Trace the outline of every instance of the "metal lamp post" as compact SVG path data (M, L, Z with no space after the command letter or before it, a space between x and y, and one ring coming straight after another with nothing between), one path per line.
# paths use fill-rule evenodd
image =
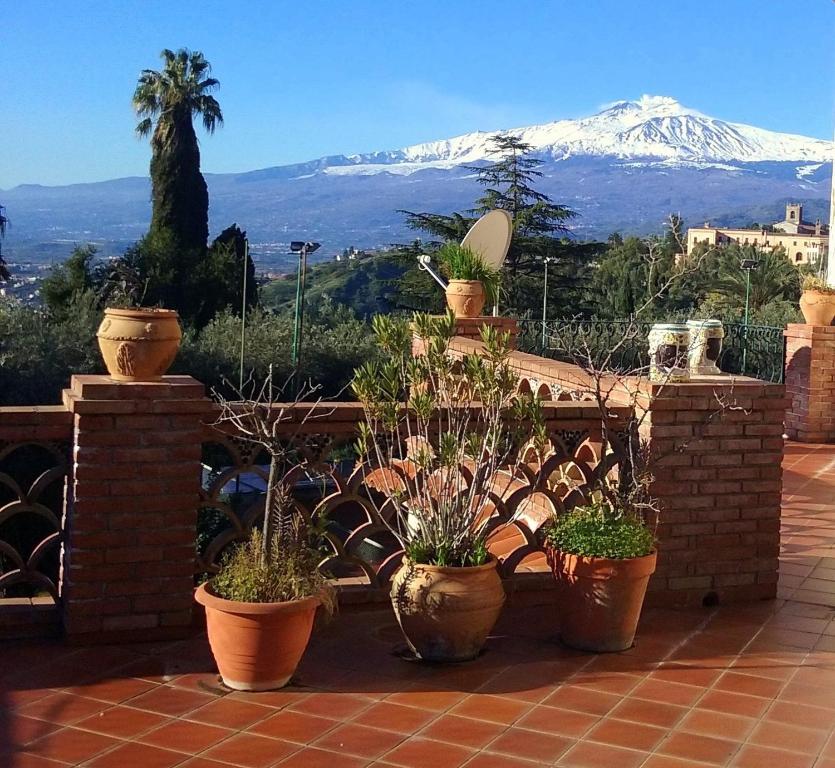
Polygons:
M320 243L297 241L291 241L290 251L299 253L299 263L297 275L297 286L295 308L292 354L292 363L297 387L299 385L299 376L301 364L301 358L305 289L306 267L307 255L314 252L320 247Z
M542 317L542 332L541 343L542 351L544 354L546 342L547 301L548 285L548 266L552 259L551 257L544 257L544 287L543 294Z
M240 357L239 386L239 392L243 393L244 379L244 366L245 344L246 322L247 298L247 278L249 258L249 246L248 239L244 239L244 246L243 274L242 287L242 312L241 319L242 323L241 332Z
M743 347L742 368L741 372L744 376L746 371L749 311L751 271L757 267L758 263L757 259L746 258L741 260L740 267L746 271L746 285L745 310L743 332Z

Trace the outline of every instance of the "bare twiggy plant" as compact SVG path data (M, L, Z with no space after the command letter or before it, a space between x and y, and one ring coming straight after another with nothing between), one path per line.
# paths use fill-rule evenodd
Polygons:
M270 460L262 528L245 547L247 551L240 558L243 568L247 567L245 561L255 558L270 591L278 581L277 588L293 595L315 589L326 597L330 594L323 577L318 571L319 556L316 544L321 535L322 520L316 525L302 517L294 502L288 472L305 463L304 455L296 449L303 430L311 421L327 418L331 412L321 406L321 398L312 399L318 391L318 387L306 382L299 390L290 378L281 386L274 384L272 365L267 376L260 385L251 379L240 390L225 382L238 398L231 400L214 391L214 396L221 408L213 427L265 451ZM292 400L284 400L284 394L290 390L296 394ZM269 571L280 572L281 579L269 577Z

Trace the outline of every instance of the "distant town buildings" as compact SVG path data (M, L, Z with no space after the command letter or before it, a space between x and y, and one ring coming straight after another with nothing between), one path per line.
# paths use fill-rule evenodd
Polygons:
M760 249L767 250L782 247L791 261L797 264L817 263L828 254L829 227L821 223L819 218L814 225L803 221L803 206L799 203L790 203L786 205L785 220L757 229L735 229L712 227L706 222L704 226L687 229L687 253L691 253L695 246L703 243L713 246L721 246L735 243L754 246Z

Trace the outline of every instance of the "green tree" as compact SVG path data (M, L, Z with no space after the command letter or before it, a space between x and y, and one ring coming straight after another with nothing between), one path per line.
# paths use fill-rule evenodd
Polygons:
M69 258L63 263L53 267L41 286L41 296L45 306L53 317L63 320L70 316L75 310L75 305L81 295L87 293L96 294L101 285L102 279L102 270L96 268L95 261L97 250L94 245L87 244L74 247Z
M243 301L243 276L244 264L246 259L246 308L254 307L258 300L258 288L255 276L255 267L251 257L246 254L246 233L234 224L225 229L213 242L194 277L195 282L211 288L202 293L194 318L195 325L202 327L210 321L220 310L231 308L232 312L239 315Z
M567 230L566 223L577 214L565 206L554 203L549 197L536 190L534 185L543 174L538 169L543 161L531 156L532 146L513 136L497 135L492 138L491 154L499 157L495 162L471 167L485 191L468 214L480 215L497 208L509 211L513 221L513 236L504 266L503 303L507 310L520 314L541 310L544 259L549 258L549 303L563 308L560 314L565 314L565 307L571 307L570 313L583 313L589 308L585 298L592 263L602 249L597 243L579 244L565 237ZM475 221L475 216L456 213L449 215L403 211L409 228L425 231L444 241L460 241Z
M595 303L595 314L614 319L626 319L640 311L645 319L662 316L672 311L668 292L663 290L669 282L671 289L674 284L671 280L675 270L675 241L669 237L644 239L637 237L628 237L624 240L619 236L608 239L610 244L594 273L590 288L590 297Z
M2 254L2 240L5 236L8 224L8 220L5 214L5 207L0 204L0 282L7 281L10 279L10 274L7 266Z
M133 98L134 109L141 119L136 128L139 137L151 136L152 157L150 165L153 209L147 249L154 254L153 272L171 277L173 305L186 317L192 317L199 303L201 286L195 284L193 278L206 252L208 237L208 190L200 168L200 152L192 118L201 117L204 129L210 134L224 122L218 101L210 94L220 85L210 74L211 68L202 53L180 49L176 53L166 48L161 54L164 65L161 71L145 70L141 73Z

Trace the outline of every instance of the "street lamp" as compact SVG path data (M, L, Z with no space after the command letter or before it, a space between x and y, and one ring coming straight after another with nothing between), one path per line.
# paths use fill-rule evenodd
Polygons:
M542 312L542 337L541 341L542 351L544 355L546 341L546 331L547 309L548 274L548 264L553 260L552 257L544 257L544 286Z
M291 241L290 250L299 254L299 263L297 275L297 285L295 309L292 354L292 362L296 386L300 386L299 377L301 362L301 355L305 290L306 267L307 255L314 252L320 247L320 243L299 241Z
M249 244L248 239L244 239L244 246L243 272L242 289L242 310L241 319L242 323L241 332L240 355L239 386L239 392L243 393L244 379L244 363L246 332L247 287L247 277L249 258Z
M742 369L741 373L745 375L746 369L749 311L750 289L751 271L758 266L758 260L750 258L743 258L740 263L741 268L746 272L746 285L745 308L743 335L743 346Z

